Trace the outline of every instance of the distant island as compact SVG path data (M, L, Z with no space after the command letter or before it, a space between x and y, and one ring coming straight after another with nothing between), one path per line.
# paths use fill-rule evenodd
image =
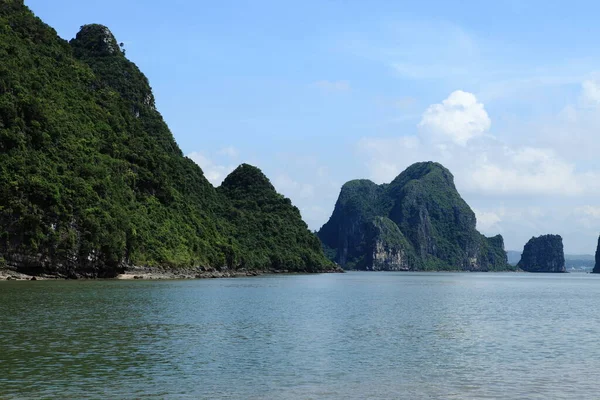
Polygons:
M544 235L532 238L526 243L520 260L517 265L521 270L529 272L560 273L566 272L565 261L562 238L560 235Z
M565 262L565 267L567 271L576 272L590 272L594 267L595 263L595 259L594 255L586 254L564 254ZM521 258L522 251L507 250L508 262L512 265L517 265Z
M389 184L378 185L368 180L353 180L343 186L331 217L318 233L328 257L346 269L408 271L433 270L491 271L507 271L517 269L508 263L502 236L485 237L476 230L476 217L472 210L456 190L453 175L438 162L424 162L411 165Z

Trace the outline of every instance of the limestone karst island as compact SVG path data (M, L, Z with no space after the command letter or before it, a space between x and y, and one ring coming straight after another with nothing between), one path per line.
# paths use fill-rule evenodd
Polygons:
M598 49L600 2L484 1L273 1L0 0L0 399L310 399L339 400L432 399L594 399L599 397L600 215L600 59Z
M546 272L564 271L562 245L544 249L541 263L522 260L516 267L507 262L502 236L485 237L476 230L476 215L456 190L452 173L436 162L412 164L389 184L379 185L367 180L354 180L344 184L330 219L314 236L290 200L279 194L259 169L243 163L216 188L208 182L199 166L183 155L157 108L148 79L125 55L125 51L107 27L96 24L82 26L74 39L66 42L18 1L3 2L2 63L2 166L0 222L3 228L1 249L3 276L81 277L93 278L159 272L165 276L182 277L234 276L267 272L319 272L343 269L406 271L433 270L490 271L516 270Z

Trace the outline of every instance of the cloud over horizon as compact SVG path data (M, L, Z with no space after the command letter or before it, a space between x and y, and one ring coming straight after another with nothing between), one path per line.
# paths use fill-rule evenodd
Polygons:
M432 160L440 162L454 174L457 187L463 196L477 201L468 201L476 210L479 228L486 234L508 232L512 235L507 244L513 247L526 236L517 232L521 229L525 232L560 233L567 221L577 221L588 243L600 228L600 219L596 225L582 222L582 218L595 219L600 215L595 206L589 204L600 195L600 169L580 170L567 154L563 155L560 148L510 144L502 141L502 132L491 133L491 120L484 106L473 93L454 91L442 102L429 106L425 111L413 134L394 137L365 137L358 142L357 151L364 161L370 178L379 183L389 182L413 162ZM581 87L582 97L595 99L597 87L585 81ZM570 238L566 244L580 251L580 244ZM557 209L564 209L566 203L574 212L552 212ZM578 104L574 109L579 113L583 106ZM506 202L519 206L503 207Z

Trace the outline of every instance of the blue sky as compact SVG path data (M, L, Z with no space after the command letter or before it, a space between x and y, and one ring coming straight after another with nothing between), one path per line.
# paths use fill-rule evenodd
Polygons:
M329 217L342 183L353 178L369 178L378 183L387 182L414 161L439 160L454 173L458 190L477 213L479 229L488 235L503 233L507 248L519 250L531 236L547 233L562 234L567 252L593 253L600 228L600 59L599 4L595 2L523 1L303 1L122 1L26 0L26 4L65 39L71 39L84 23L103 23L125 44L127 55L149 78L162 113L184 152L200 164L215 185L241 161L257 165L268 175L279 191L290 197L312 229L318 229Z

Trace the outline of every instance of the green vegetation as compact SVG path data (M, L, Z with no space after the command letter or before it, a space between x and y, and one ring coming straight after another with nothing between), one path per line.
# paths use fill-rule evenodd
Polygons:
M521 259L517 265L521 269L528 272L566 272L565 265L565 261L562 238L560 235L544 235L537 237L533 237L525 244Z
M230 207L227 211L227 219L233 225L233 236L244 249L254 249L245 253L241 259L242 264L252 268L259 268L269 264L272 268L286 270L314 272L333 266L323 255L319 239L309 231L307 225L302 221L300 212L289 199L277 193L267 177L257 168L243 163L227 177L218 189L229 201Z
M22 1L4 0L0 4L0 202L0 252L8 266L32 273L55 273L68 276L113 276L128 265L180 267L199 266L316 271L332 267L324 256L315 236L309 232L297 209L275 191L258 170L246 165L230 176L219 191L212 187L196 164L184 156L155 106L148 79L126 58L109 29L100 25L83 26L75 39L69 43L59 38L54 30L35 17Z
M334 211L328 223L323 226L318 234L329 257L347 269L363 269L367 267L369 262L367 253L371 250L370 239L367 235L367 227L375 216L379 214L376 203L381 193L381 188L369 180L352 180L343 186ZM339 236L340 232L353 232L343 237ZM346 242L340 243L343 239Z
M332 258L346 268L368 269L378 263L389 269L474 270L504 270L511 269L507 262L502 236L487 238L477 232L475 214L460 196L455 187L452 174L439 163L424 162L411 165L388 185L377 185L367 180L351 181L344 185L330 220L322 227L318 234ZM369 233L374 225L381 225L384 220L386 228L381 232L388 232L374 241ZM384 259L374 260L369 258L377 244L389 249L395 249L393 253L379 251ZM399 251L403 257L396 257ZM394 224L396 228L392 229L390 224Z

